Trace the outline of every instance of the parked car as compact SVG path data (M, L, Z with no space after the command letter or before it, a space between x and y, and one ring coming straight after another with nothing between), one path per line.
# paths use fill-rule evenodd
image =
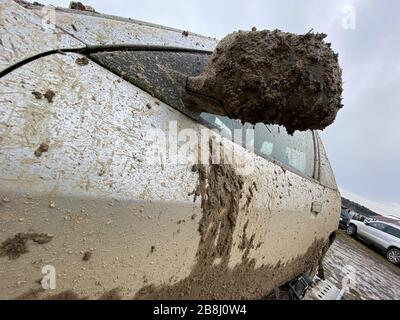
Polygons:
M360 237L360 238L373 245L380 250L381 250L386 254L386 258L392 263L398 265L400 264L400 226L393 223L385 223L387 222L368 220L360 221L352 219L349 223L346 231L348 235Z
M340 216L339 221L339 229L341 229L346 230L348 226L349 221L351 220L353 215L349 209L342 207Z

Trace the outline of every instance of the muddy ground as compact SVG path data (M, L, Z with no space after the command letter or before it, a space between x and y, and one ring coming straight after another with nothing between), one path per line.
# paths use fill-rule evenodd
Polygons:
M344 299L349 300L372 299L377 300L400 299L400 267L393 265L386 260L384 255L380 253L370 246L359 240L346 235L344 231L339 231L335 241L327 253L324 262L325 277L334 283L338 288L342 288L342 284L347 274L347 279L350 279L349 291L345 293Z

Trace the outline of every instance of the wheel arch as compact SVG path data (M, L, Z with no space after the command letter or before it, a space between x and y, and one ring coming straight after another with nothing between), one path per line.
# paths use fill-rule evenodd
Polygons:
M386 249L386 253L387 252L392 249L395 249L400 250L400 246L392 245L391 245Z

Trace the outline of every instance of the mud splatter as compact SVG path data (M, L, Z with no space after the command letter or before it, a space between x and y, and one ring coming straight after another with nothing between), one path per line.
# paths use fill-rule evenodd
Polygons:
M253 189L253 187L256 192L257 190L257 188L255 183L252 184L254 185L251 185L248 189L249 193L246 196L246 204L245 202L244 208L249 208L251 202L254 196Z
M285 126L288 132L292 133L296 130L323 129L334 121L338 110L342 107L341 100L342 88L341 69L338 62L338 55L330 48L330 44L324 42L325 34L315 33L308 33L304 35L298 35L282 32L278 30L272 31L265 30L261 31L235 32L225 37L218 45L213 53L209 64L201 75L188 78L187 87L189 93L187 103L203 111L226 116L254 124L261 122L269 124L277 124Z
M55 98L55 92L51 90L47 90L45 94L44 95L44 96L50 104L51 102L52 104L53 100L54 96Z
M34 154L36 157L40 157L43 153L48 151L49 149L49 144L44 142L43 143L42 142L36 150L35 150Z
M248 219L243 228L242 238L240 243L238 247L241 250L246 250L244 256L247 257L249 253L250 249L254 248L253 241L254 243L255 234L253 234L250 238L250 239L247 238L247 234L246 233L249 221Z
M43 298L43 300L85 300L88 298L86 297L81 297L71 290L67 290L65 291L64 291L54 295L50 295Z
M183 36L188 37L189 36L189 32L187 31L183 31L182 34Z
M201 237L196 255L196 263L193 267L188 277L172 285L146 285L135 294L134 299L260 299L265 297L276 287L283 284L289 279L309 270L318 261L326 241L322 240L315 240L306 253L297 257L284 265L280 263L274 266L270 265L264 265L255 269L256 260L249 258L249 253L253 246L254 236L249 239L244 235L244 240L240 247L244 250L241 262L232 269L228 265L233 245L233 236L240 210L240 203L246 183L244 177L237 175L232 165L228 164L212 164L211 159L208 165L199 164L194 167L199 176L197 188L201 197L201 205L203 214L199 223L199 232ZM212 153L212 146L210 142L210 156Z
M88 251L84 252L82 259L84 262L85 260L85 262L90 260L92 256L92 252L91 251Z
M46 290L42 288L38 288L40 289L31 289L25 292L19 296L14 299L16 300L35 300L39 299L39 296Z
M88 5L84 5L83 3L79 2L71 1L69 7L71 9L84 11L88 11L95 12L94 8Z
M1 244L0 249L0 257L4 257L6 256L10 259L15 260L23 254L28 253L27 243L29 239L36 243L40 244L44 244L49 242L52 240L52 236L47 234L31 233L18 233L12 238L7 239Z
M98 300L122 300L121 289L119 288L115 288L111 290L102 294L99 298Z
M89 298L85 296L83 298L71 290L66 290L56 294L44 295L46 290L42 288L36 289L31 289L19 296L14 299L19 300L86 300ZM115 288L103 293L97 300L122 300L121 289L119 288Z
M76 59L75 62L75 63L79 65L84 66L89 64L89 59L85 57L80 57Z
M39 100L40 99L42 99L42 93L41 93L37 91L32 91L32 95L33 94L35 98Z

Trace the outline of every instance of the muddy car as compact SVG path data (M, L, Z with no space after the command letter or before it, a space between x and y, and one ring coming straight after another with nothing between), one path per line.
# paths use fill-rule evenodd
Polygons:
M259 123L253 125L219 115L197 111L188 107L182 90L187 77L200 74L208 62L218 40L191 33L134 20L105 15L82 9L61 9L8 0L1 2L0 90L2 94L0 104L0 298L5 299L249 299L263 299L273 291L305 273L313 275L334 237L340 213L341 199L322 141L316 131L297 131L289 135L284 127Z

